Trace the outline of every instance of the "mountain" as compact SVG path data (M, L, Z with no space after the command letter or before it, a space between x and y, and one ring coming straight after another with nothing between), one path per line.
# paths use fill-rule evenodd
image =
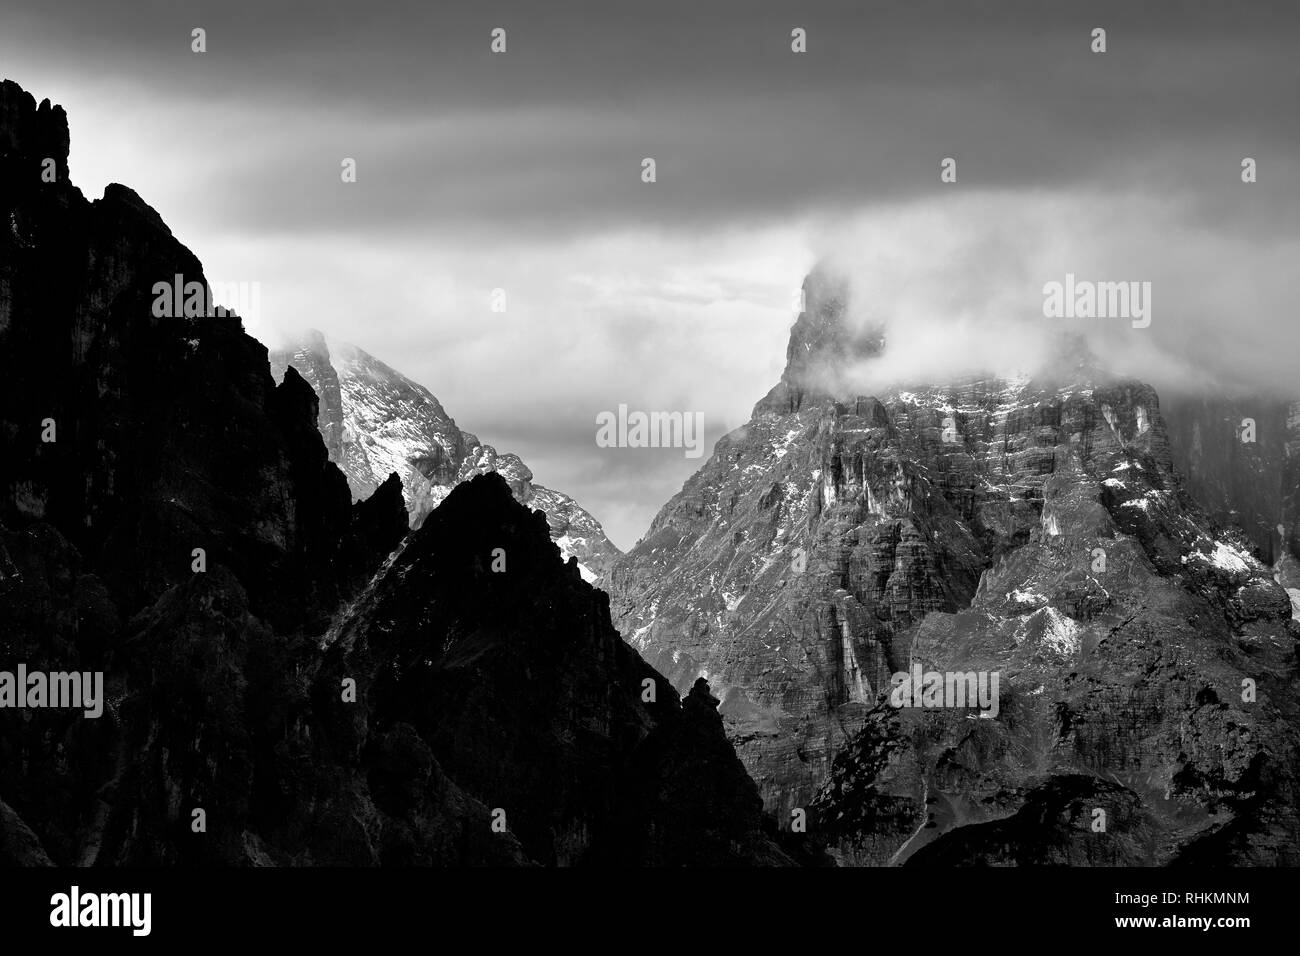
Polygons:
M209 565L225 565L245 580L253 608L282 631L322 631L332 613L400 540L406 525L395 483L376 490L375 501L353 505L342 475L329 462L315 430L316 398L300 375L287 375L278 387L269 374L266 349L245 334L237 320L215 315L160 315L154 285L181 276L206 288L201 264L138 195L115 183L91 203L67 179L68 128L65 112L5 81L0 92L0 332L0 489L0 520L13 529L39 522L57 529L128 617L191 578L196 547ZM56 181L44 182L47 160Z
M180 276L207 298L202 266L139 196L119 184L91 203L69 181L67 116L6 80L0 87L0 603L0 865L643 865L783 864L817 857L790 833L780 837L728 741L706 683L681 696L612 629L607 600L551 542L547 518L517 502L503 475L483 474L452 489L412 532L397 474L356 503L317 426L322 405L337 408L336 395L318 396L293 366L275 384L265 348L245 333L239 319L207 307L160 309L156 287Z
M532 473L515 454L503 454L457 426L433 394L357 347L332 340L313 329L292 347L271 352L272 373L279 380L292 365L321 396L318 425L331 459L344 472L355 500L367 497L392 472L400 477L412 527L417 527L457 484L479 474L494 472L503 475L517 500L546 514L551 537L565 557L575 556L584 579L594 583L603 578L622 554L607 538L599 522L570 497L532 482Z
M281 678L259 667L292 659L296 647L324 633L336 612L365 584L408 529L396 481L355 505L315 431L316 397L296 372L274 385L263 347L244 333L237 318L159 309L154 287L180 276L206 287L201 264L136 193L115 183L91 203L69 181L67 115L7 81L0 85L0 329L0 669L12 680L20 666L46 674L103 674L102 716L88 720L79 709L16 707L12 696L0 712L0 794L7 831L21 833L22 858L86 864L174 861L187 839L189 806L206 806L234 845L267 777L258 773L256 758L275 747L261 714L284 697L270 692Z
M745 426L720 439L710 460L657 515L647 535L616 567L609 584L615 624L679 689L703 675L717 694L729 737L778 818L804 808L811 832L844 863L1296 863L1300 724L1295 641L1289 598L1240 533L1211 521L1179 483L1155 390L1108 376L1076 349L1040 376L889 388L874 398L855 394L846 373L857 362L887 348L878 330L853 326L843 285L818 272L804 284L807 306L792 329L786 372ZM890 691L919 664L923 673L999 677L995 708L896 706ZM1097 810L1106 812L1109 829L1094 833Z
M379 809L395 818L389 836L356 848L361 863L377 850L385 862L424 863L446 834L422 832L449 812L438 807L439 786L421 789L408 773L446 777L482 804L446 831L491 838L488 808L501 809L524 858L544 864L690 865L791 863L773 838L774 823L763 819L760 796L727 741L706 682L698 682L683 699L621 639L610 622L607 596L583 580L573 561L562 562L548 538L545 518L515 501L503 476L487 472L455 487L326 637L326 656L312 692L327 720L322 732L340 754L361 754L360 765L344 763L361 791L367 781ZM332 813L346 819L358 814L350 781L344 782ZM340 682L355 678L359 704L346 709L336 704Z

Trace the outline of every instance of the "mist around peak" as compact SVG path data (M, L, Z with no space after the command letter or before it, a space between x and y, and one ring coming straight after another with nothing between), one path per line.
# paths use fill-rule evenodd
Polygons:
M905 205L882 206L825 228L817 250L819 264L809 282L832 290L844 342L879 336L882 346L821 367L806 361L807 374L828 391L870 394L901 384L945 382L987 376L1011 378L1061 373L1069 354L1087 352L1090 367L1183 393L1247 389L1258 394L1285 394L1294 384L1294 356L1300 343L1282 259L1296 253L1292 242L1229 230L1215 231L1198 219L1196 208L1172 196L975 193ZM1049 315L1053 290L1067 292L1070 315ZM823 307L829 297L816 292L807 297L813 308Z

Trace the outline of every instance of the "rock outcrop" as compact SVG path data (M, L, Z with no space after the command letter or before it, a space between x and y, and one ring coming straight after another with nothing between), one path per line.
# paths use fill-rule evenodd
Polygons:
M1186 479L1186 488L1217 524L1239 527L1246 532L1256 558L1274 567L1276 578L1291 594L1294 616L1300 617L1300 403L1264 396L1217 396L1176 394L1163 402L1176 471Z

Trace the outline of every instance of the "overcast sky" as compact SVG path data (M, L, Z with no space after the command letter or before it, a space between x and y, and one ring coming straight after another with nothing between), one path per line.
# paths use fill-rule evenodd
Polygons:
M635 451L595 447L595 415L624 403L634 409L703 411L709 442L738 425L780 375L796 290L815 260L833 260L853 277L855 315L889 324L899 374L948 375L970 362L1028 362L1044 329L1041 286L1072 271L1084 278L1153 282L1153 324L1140 331L1115 322L1094 329L1115 358L1162 386L1220 380L1290 386L1300 343L1290 282L1298 264L1300 4L1117 3L627 2L159 2L6 0L0 16L0 74L69 111L72 179L93 199L113 180L135 188L203 262L210 280L261 282L262 314L257 336L313 325L361 347L429 387L463 428L527 461L539 482L575 495L626 549L699 463L674 450ZM940 183L942 158L957 158L957 183ZM1241 183L1240 161L1257 159L1259 182ZM1090 52L1092 28L1107 29L1107 53ZM341 183L342 158L356 158L357 183ZM807 53L791 53L792 28L807 30ZM642 158L655 157L658 182L641 182ZM193 28L207 30L207 53L190 52ZM506 53L490 52L492 28L506 29ZM491 289L506 289L507 312L490 311Z

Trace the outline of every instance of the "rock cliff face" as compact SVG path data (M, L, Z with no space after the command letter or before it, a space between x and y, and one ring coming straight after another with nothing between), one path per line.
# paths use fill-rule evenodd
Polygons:
M1294 615L1300 615L1300 404L1267 397L1208 397L1204 395L1175 395L1164 404L1176 472L1186 477L1186 488L1217 523L1243 528L1258 558L1274 567L1277 579L1291 593Z
M355 499L367 497L390 472L401 478L412 527L417 527L455 485L476 475L495 471L505 478L518 501L546 514L551 537L565 557L576 556L584 579L595 583L606 575L621 553L607 538L599 522L570 497L534 483L532 473L515 454L503 454L457 426L434 395L424 388L355 346L331 340L313 330L295 347L271 353L272 371L278 381L292 365L322 397L318 425L331 459L344 472Z
M681 700L612 630L606 600L550 542L545 517L514 502L504 478L493 474L462 484L411 533L397 474L355 503L318 430L319 399L294 367L275 385L265 352L232 316L155 316L153 284L203 280L201 266L139 197L119 185L91 204L68 182L66 117L7 81L0 91L0 612L0 864L155 865L785 863L790 860L768 834L759 796L727 742L706 686ZM29 706L14 699L11 682L18 669L103 675L102 716L86 717L82 707ZM58 178L42 181L47 155ZM323 388L327 417L338 398Z
M1294 639L1287 596L1241 538L1213 526L1177 483L1155 392L1141 383L1112 380L1075 355L1035 380L989 380L891 389L871 399L846 392L841 370L880 347L879 336L847 328L843 291L815 276L806 286L807 308L793 327L787 371L745 427L725 437L611 576L615 622L636 648L680 688L702 675L710 680L737 751L778 817L802 806L843 862L1044 861L1152 863L1192 859L1282 861L1294 858L1297 724ZM966 708L898 709L887 702L892 676L921 663L924 671L1000 673L1000 713L991 719ZM1086 823L1096 807L1109 811L1111 838L1094 840ZM992 825L1005 850L983 850L973 827ZM1043 819L1060 831L1036 849L1033 834ZM1255 700L1243 701L1243 680L1259 690Z

